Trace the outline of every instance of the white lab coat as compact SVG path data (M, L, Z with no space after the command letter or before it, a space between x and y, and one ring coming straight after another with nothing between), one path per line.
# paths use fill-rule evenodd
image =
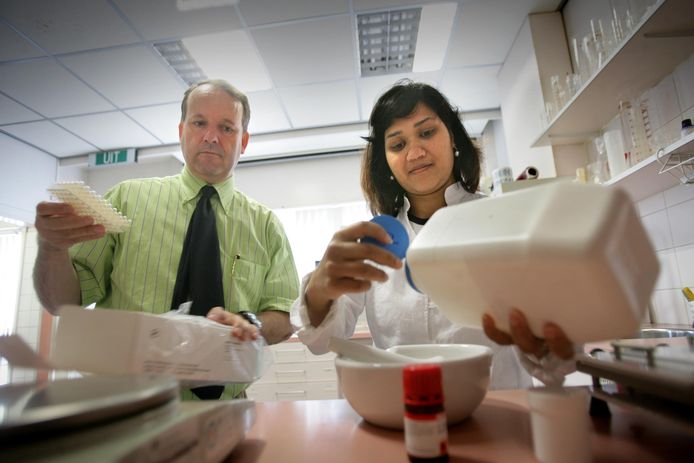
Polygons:
M291 320L297 331L298 337L315 354L327 353L330 336L350 338L354 333L358 318L364 309L374 346L384 349L395 345L414 344L471 343L489 346L494 351L490 385L490 389L510 389L525 388L532 385L531 377L521 364L514 348L500 346L488 339L480 328L464 327L450 322L429 297L412 289L406 281L404 266L397 270L381 267L388 275L388 280L383 283L374 282L368 292L343 295L335 300L328 315L318 327L311 326L303 296L309 274L303 278L299 298L294 303L291 310ZM482 197L481 195L468 193L457 182L444 192L447 205L457 204ZM411 241L417 233L406 216L410 203L405 198L405 203L397 218L405 227Z

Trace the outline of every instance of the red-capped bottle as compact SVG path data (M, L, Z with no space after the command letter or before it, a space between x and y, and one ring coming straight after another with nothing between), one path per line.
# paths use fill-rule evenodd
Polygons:
M443 395L440 365L424 364L407 365L403 370L403 384L405 411L404 424L405 442L407 453L411 462L448 462L448 446L447 423L443 403Z

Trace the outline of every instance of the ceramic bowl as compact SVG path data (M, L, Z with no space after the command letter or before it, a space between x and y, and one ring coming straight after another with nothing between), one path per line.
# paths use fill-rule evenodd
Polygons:
M407 345L391 347L389 351L419 359L438 358L431 362L441 366L444 397L444 408L449 426L462 421L474 411L484 398L489 385L492 350L486 346L467 344L428 344L424 345ZM404 411L402 377L403 364L393 363L371 363L361 362L338 356L335 362L341 392L355 411L368 422L380 426L395 429L402 429Z

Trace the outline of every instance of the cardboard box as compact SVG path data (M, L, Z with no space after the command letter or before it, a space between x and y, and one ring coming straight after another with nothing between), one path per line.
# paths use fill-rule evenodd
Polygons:
M74 306L65 306L60 309L57 330L51 354L50 363L57 368L104 374L145 373L173 375L182 381L221 383L251 383L261 375L264 340L240 341L230 336L230 327L213 322L202 317L184 316L166 316L118 310L101 309L89 310Z

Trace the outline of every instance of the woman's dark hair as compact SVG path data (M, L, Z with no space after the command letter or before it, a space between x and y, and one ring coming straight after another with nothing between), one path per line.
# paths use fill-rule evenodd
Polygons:
M370 132L362 158L361 175L361 186L372 213L396 216L403 205L405 191L396 180L391 180L391 171L387 163L385 152L385 132L391 126L395 119L406 117L412 114L418 104L423 104L435 112L447 128L459 153L454 159L453 172L455 180L468 192L473 193L477 191L480 175L480 155L466 131L459 117L459 113L438 90L426 84L406 80L399 81L379 98L372 111L369 121Z

